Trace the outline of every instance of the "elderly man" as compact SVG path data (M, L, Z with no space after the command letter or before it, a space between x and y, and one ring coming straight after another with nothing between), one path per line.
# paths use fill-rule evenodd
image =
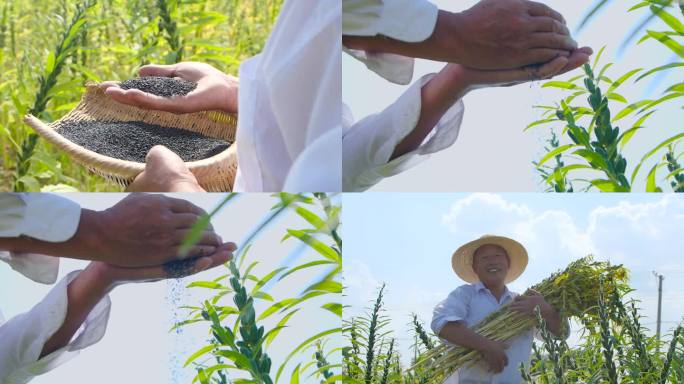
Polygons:
M533 317L536 306L540 308L541 314L551 332L559 337L567 332L567 324L562 321L557 311L550 306L539 293L529 290L524 296L509 291L506 285L520 276L524 271L528 261L527 251L521 244L512 239L499 236L484 236L460 247L452 256L452 266L457 275L469 284L460 286L435 308L431 325L434 332L445 342L473 349L479 352L483 362L462 368L444 383L473 384L477 383L504 384L520 383L522 379L519 370L520 364L528 362L532 346L533 330L522 333L506 344L485 338L471 328L491 313L507 305L513 310Z

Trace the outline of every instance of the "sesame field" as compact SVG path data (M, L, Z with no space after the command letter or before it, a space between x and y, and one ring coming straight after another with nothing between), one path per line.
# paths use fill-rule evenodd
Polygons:
M86 82L122 81L136 77L138 68L146 64L168 64L184 61L196 61L208 63L227 73L236 75L241 61L260 52L278 15L283 0L223 1L171 0L90 0L36 1L6 0L0 6L0 142L0 191L118 191L120 187L94 175L36 135L22 120L29 113L48 123L57 120L75 107L83 95Z

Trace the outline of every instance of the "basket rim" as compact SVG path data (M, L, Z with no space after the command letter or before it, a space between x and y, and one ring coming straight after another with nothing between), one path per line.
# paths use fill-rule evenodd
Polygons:
M56 123L47 124L31 114L27 114L23 121L30 126L47 141L68 152L71 156L75 157L89 165L95 165L99 168L104 168L108 171L124 176L131 177L137 175L145 169L146 163L120 159L100 154L75 143L67 139L56 131L53 125ZM234 142L225 150L220 153L204 159L188 162L184 162L191 172L197 170L212 166L236 154L236 147Z
M102 91L97 84L89 81L86 85L86 90L80 103L71 111L61 118L51 123L45 123L37 117L31 114L25 115L23 121L32 128L47 141L64 151L71 157L87 166L94 167L121 177L132 178L136 176L145 169L146 163L116 158L101 154L75 143L61 135L56 128L62 123L70 118L74 112L82 105L87 95L92 92L98 94ZM210 157L185 163L189 170L194 173L207 171L218 164L237 158L236 142L232 142L224 151ZM111 99L107 101L127 107L146 112L148 111L134 106L122 104ZM210 111L224 114L226 113L218 111ZM207 112L196 112L201 115ZM175 129L182 129L182 127L175 127ZM171 112L155 111L165 113Z

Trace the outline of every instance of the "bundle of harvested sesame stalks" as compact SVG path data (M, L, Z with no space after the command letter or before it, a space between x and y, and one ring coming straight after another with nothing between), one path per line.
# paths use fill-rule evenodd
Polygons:
M556 309L563 318L577 317L598 318L598 307L600 282L603 281L604 295L609 296L616 290L621 294L627 291L627 270L621 265L613 266L606 262L596 262L591 255L571 263L567 268L552 275L531 288L542 294L547 302ZM468 348L442 344L422 355L410 369L429 374L435 382L449 376L462 367L476 362L481 358L478 352ZM531 329L537 325L537 318L512 311L506 305L497 311L492 313L474 327L475 331L488 339L504 342L509 341L524 331Z

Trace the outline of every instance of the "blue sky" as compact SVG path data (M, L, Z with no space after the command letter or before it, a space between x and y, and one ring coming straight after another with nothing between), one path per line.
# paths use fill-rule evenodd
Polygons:
M169 333L173 322L186 319L186 311L177 308L183 305L196 305L212 296L207 289L199 288L185 289L186 285L195 280L211 280L228 272L225 268L219 267L185 279L143 284L129 284L118 287L111 293L112 307L107 332L102 340L59 368L35 379L32 384L74 383L75 378L94 381L100 384L143 383L189 384L194 374L192 367L183 369L182 365L191 354L203 346L208 338L208 329L203 326L190 326L180 333ZM252 272L257 276L263 276L271 270L284 265L294 266L316 258L315 253L295 239L280 242L287 228L308 228L309 224L290 211L274 221L261 235L250 250L247 262L258 260L259 264ZM227 241L233 241L239 244L263 219L277 200L268 194L254 193L240 196L224 208L213 220L214 229ZM320 309L320 305L332 301L330 297L323 297L311 301L290 320L289 326L267 350L274 363L273 373L293 348L307 338L323 330L339 327L338 317ZM0 263L0 307L7 319L29 309L44 297L51 287L32 282L9 268L5 263ZM265 290L277 300L296 295L318 278L322 269L302 270L274 285L265 286ZM124 194L64 194L85 208L100 210L110 207L122 198ZM222 194L194 194L182 196L208 211L224 198ZM73 270L82 269L88 263L79 260L61 259L60 278ZM301 358L295 357L286 370L282 382L289 382L289 372L301 361L310 362L307 352ZM272 329L279 317L274 316L262 322L266 329ZM341 337L327 343L328 350L340 345ZM268 304L258 300L256 306L257 313L264 310ZM228 294L224 305L232 305L232 299ZM303 375L304 383L316 381Z
M521 292L571 261L591 253L597 258L623 264L630 269L634 298L641 300L645 326L654 331L657 302L657 285L651 271L656 270L665 276L663 303L663 330L669 330L684 318L684 258L681 251L681 235L684 231L684 199L676 195L618 194L563 195L539 194L434 194L378 193L374 194L345 194L344 202L345 273L347 316L361 313L374 297L378 286L383 282L387 283L386 307L404 354L408 355L407 324L411 313L415 311L424 322L430 322L433 307L452 290L464 283L452 271L450 261L451 253L462 244L485 234L497 234L510 236L522 242L529 251L530 261L526 272L509 286L515 291Z
M464 97L465 113L458 140L452 147L432 156L429 160L406 172L385 180L374 187L375 191L457 192L488 191L533 192L543 190L539 183L540 179L531 162L541 158L548 134L548 128L540 128L524 133L523 128L540 117L540 112L531 106L541 104L552 105L568 93L548 88L541 89L539 84L525 84L509 88L489 88L473 92ZM638 46L631 46L622 53L619 49L626 36L647 14L647 8L628 14L627 9L639 2L636 0L614 0L582 30L574 36L580 45L591 46L596 53L602 46L606 47L601 63L615 63L605 75L614 79L634 68L653 68L676 60L671 51L654 41L648 41ZM361 63L347 55L343 55L343 101L348 104L356 120L381 111L400 96L408 87L391 84L370 71ZM674 102L669 105L662 104L657 113L649 119L646 129L638 133L624 149L630 171L646 151L682 129L673 122L682 120L681 102ZM682 71L672 70L667 77L656 83L644 80L636 84L624 83L619 91L631 102L646 98L654 99L660 96L667 87L681 80L678 76ZM596 0L546 0L542 2L563 13L572 32ZM477 0L435 0L435 4L447 11L462 11L475 4ZM417 59L414 74L414 81L426 74L439 71L445 64ZM637 119L626 118L617 124L623 132ZM638 178L637 190L644 191L645 174ZM581 74L581 69L557 78L566 79ZM663 30L662 23L658 20L649 27L655 30ZM620 110L622 106L616 105L613 109ZM648 170L653 165L642 167Z

